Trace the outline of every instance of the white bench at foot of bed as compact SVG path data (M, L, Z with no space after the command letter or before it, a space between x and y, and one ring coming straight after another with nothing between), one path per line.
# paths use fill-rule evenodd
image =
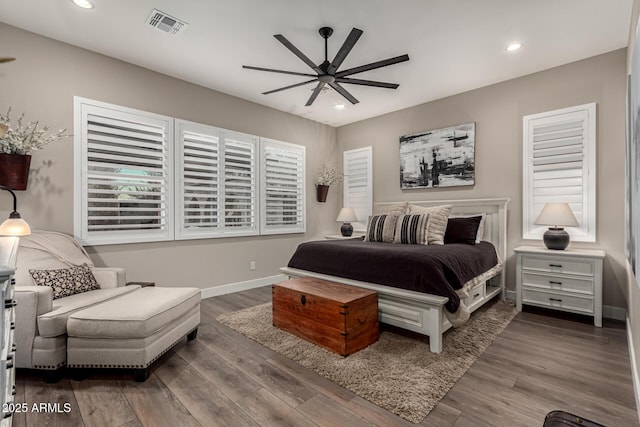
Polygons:
M378 305L379 321L388 324L429 336L430 351L439 354L442 350L442 336L451 326L450 322L445 318L443 310L448 298L440 296L385 286L287 267L283 267L279 271L290 277L312 277L334 282L365 288L378 292ZM464 302L468 309L473 312L501 292L499 276L497 276L471 289L469 297Z

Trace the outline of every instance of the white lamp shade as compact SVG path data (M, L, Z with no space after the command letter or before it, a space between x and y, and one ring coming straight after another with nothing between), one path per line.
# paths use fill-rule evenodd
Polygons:
M353 208L342 208L336 220L336 221L341 222L353 222L357 221L357 217Z
M546 203L536 220L535 224L539 225L560 226L580 226L568 203Z
M3 222L0 226L0 236L23 236L30 235L31 231L29 225L24 219L20 218L9 218Z

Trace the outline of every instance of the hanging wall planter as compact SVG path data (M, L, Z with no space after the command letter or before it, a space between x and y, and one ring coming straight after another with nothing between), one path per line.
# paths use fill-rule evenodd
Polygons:
M327 197L329 189L329 185L318 185L316 186L317 194L317 201L320 202L326 202Z
M8 154L0 153L0 185L3 185L13 190L26 190L31 159L31 155Z

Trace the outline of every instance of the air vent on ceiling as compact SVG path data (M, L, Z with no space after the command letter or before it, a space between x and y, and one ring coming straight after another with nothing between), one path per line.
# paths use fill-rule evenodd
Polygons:
M159 30L172 35L176 35L187 27L187 23L171 16L161 11L154 9L151 13L147 21L148 24Z

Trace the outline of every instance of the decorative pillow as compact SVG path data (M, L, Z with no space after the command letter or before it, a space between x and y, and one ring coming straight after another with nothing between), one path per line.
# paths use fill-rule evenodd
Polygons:
M56 299L93 290L100 288L90 268L86 263L81 265L63 269L41 270L30 269L29 272L35 285L42 286L50 286L53 290L53 299Z
M449 217L446 232L444 238L445 244L454 243L464 243L472 245L476 243L479 228L483 217L479 215L480 216L466 217Z
M391 203L380 206L374 206L374 215L395 215L397 216L407 214L407 208L408 202L394 202L396 203Z
M459 215L451 215L449 218L450 221L453 218L467 218L481 216L481 218L476 237L475 243L479 243L483 240L484 236L484 232L486 219L486 213L475 213L477 214ZM446 232L445 234L445 244L446 242Z
M377 215L369 217L365 238L365 241L378 242L393 243L395 228L398 216L392 215Z
M417 244L426 245L427 241L426 238L429 214L425 215L403 215L399 216L396 223L395 236L393 242L395 243L408 244Z
M427 207L412 205L408 205L408 213L412 215L417 214L429 214L429 222L427 226L427 237L426 237L428 244L444 245L444 236L447 225L447 221L452 209L452 205L446 205Z

